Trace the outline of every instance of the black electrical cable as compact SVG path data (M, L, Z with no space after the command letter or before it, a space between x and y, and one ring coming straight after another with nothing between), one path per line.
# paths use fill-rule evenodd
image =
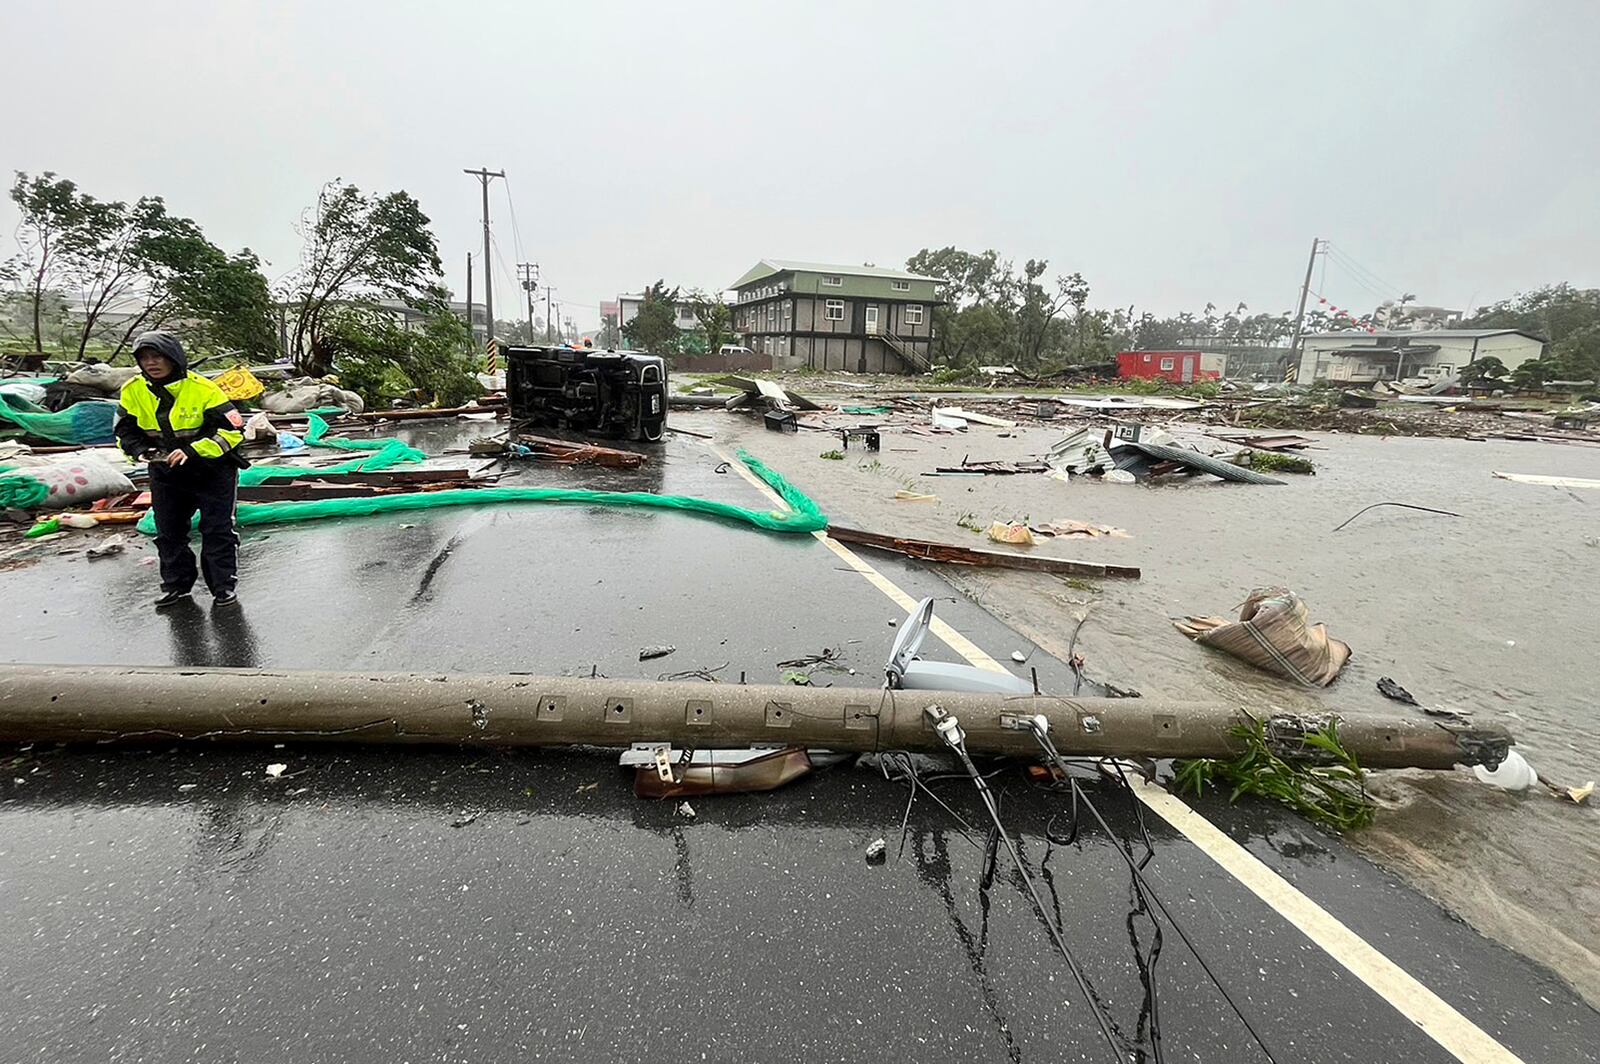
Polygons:
M1144 862L1135 862L1129 848L1119 845L1115 848L1128 865L1131 874L1146 892L1147 896L1174 930L1266 1058L1270 1064L1277 1064L1277 1060L1182 926L1173 916L1152 886L1144 879L1142 869L1153 855L1153 847L1144 824L1142 806L1119 763L1112 761L1134 807L1147 852ZM1047 735L1033 728L1033 734L1047 757L1062 773L1074 794L1075 801L1079 798L1108 837L1114 840L1118 838L1094 803L1067 771L1066 759L1058 752Z
M1114 1058L1119 1062L1123 1060L1122 1049L1103 1008L1096 999L1076 959L1067 945L1060 929L1050 917L1031 875L1027 871L1009 834L1004 828L988 784L967 753L958 728L942 727L940 733L947 745L954 751L974 783L998 834L1027 889L1042 920L1084 997ZM944 718L949 725L955 725L953 718Z

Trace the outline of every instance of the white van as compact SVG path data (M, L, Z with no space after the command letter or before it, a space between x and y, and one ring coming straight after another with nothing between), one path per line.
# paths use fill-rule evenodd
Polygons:
M755 353L751 349L745 346L728 344L724 344L719 347L718 356L743 355L752 355Z

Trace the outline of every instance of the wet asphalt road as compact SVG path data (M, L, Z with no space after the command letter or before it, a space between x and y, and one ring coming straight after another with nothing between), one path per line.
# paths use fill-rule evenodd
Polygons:
M693 820L667 802L637 800L613 753L293 748L9 749L0 758L0 1060L234 1061L689 1060L1112 1060L1080 994L1003 853L992 888L981 890L985 814L969 781L942 778L912 804L900 853L907 790L869 762L838 767L767 795L695 798ZM808 536L780 537L673 513L527 507L375 518L246 532L239 613L150 613L154 573L132 556L93 564L74 554L0 575L0 658L18 661L545 672L639 677L723 665L726 679L778 680L777 662L838 646L855 673L817 673L817 681L876 686L899 610ZM1526 1061L1595 1061L1600 1018L1551 975L1483 939L1316 829L1269 808L1203 805L1216 823ZM1248 1061L1269 1059L1170 926L1149 980L1135 955L1152 940L1117 849L1092 823L1067 844L1068 801L1000 767L1002 809L1112 1024L1150 1060L1153 1013L1166 1060ZM1449 1056L1164 824L1153 820L1150 882L1277 1061L1448 1061ZM606 474L607 484L766 505L705 448L677 438L646 474ZM939 614L1000 660L1030 648L971 602L940 602ZM870 560L912 595L950 596L948 584L911 564L876 556ZM1136 832L1133 803L1115 785L1089 785L1115 832ZM447 447L451 426L404 433L430 451ZM1061 690L1068 671L1038 652L1041 685ZM596 483L593 471L540 470L539 481ZM889 840L888 864L869 866L862 851L877 837ZM679 648L664 660L638 662L638 649L662 643ZM267 762L289 765L282 779L265 777Z

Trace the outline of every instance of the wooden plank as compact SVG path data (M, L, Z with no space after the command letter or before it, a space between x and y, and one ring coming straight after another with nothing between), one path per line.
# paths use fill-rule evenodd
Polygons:
M830 525L826 534L840 542L891 551L926 561L1035 571L1065 575L1132 578L1138 579L1142 571L1136 567L1060 559L986 550L929 541L897 537L834 525Z

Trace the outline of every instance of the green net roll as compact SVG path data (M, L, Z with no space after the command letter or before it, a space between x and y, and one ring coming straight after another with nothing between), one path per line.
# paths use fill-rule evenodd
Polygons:
M463 506L482 506L513 503L550 503L651 508L682 511L738 522L766 531L807 534L827 528L827 518L811 499L748 453L740 451L740 460L783 497L792 510L759 511L707 499L638 492L608 492L583 489L498 487L475 489L457 489L357 498L239 504L236 519L240 527ZM147 512L136 527L147 536L155 533L153 512Z

